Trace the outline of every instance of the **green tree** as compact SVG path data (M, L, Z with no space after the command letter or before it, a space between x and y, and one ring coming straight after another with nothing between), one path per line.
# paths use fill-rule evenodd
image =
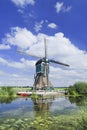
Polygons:
M70 95L87 95L87 83L85 82L79 82L75 83L73 86L69 86L68 93Z

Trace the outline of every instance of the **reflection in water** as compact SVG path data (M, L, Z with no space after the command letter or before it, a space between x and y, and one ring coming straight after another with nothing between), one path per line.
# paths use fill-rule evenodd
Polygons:
M25 99L27 98L18 98L14 100L14 98L12 98L8 100L7 99L5 100L4 98L3 103L0 103L0 118L4 118L2 117L7 118L9 117L10 118L22 118L23 116L26 117L34 117L34 113L33 104L32 100L29 98ZM3 100L1 99L0 99L1 101Z
M45 98L47 99L40 98L33 100L35 99L27 98L18 98L15 100L12 98L0 99L0 130L2 129L5 130L5 129L12 130L10 129L17 130L21 129L32 130L48 130L46 129L53 130L70 130L68 129L76 130L78 127L78 130L80 130L79 127L80 126L82 127L81 124L86 126L87 122L87 121L84 117L83 119L85 120L81 120L83 122L77 125L76 127L76 120L80 118L81 119L81 114L80 112L78 116L77 108L79 108L75 105L81 105L81 106L86 104L87 106L87 98L80 97L76 98L68 97L70 98L60 97L51 98ZM86 111L87 113L87 108ZM84 130L86 130L85 128ZM84 122L85 121L85 124Z
M47 114L48 113L50 108L52 104L54 99L56 98L52 97L50 98L39 98L35 100L33 100L34 106L34 110L36 113L35 117L36 116L39 116L37 115L43 116L43 114Z
M87 98L81 97L66 97L68 98L62 97L56 97L46 98L42 98L32 99L28 97L26 98L18 98L16 99L12 97L8 97L10 98L0 98L0 116L5 117L10 115L10 117L24 117L22 116L27 117L31 117L33 118L37 116L38 115L43 116L45 114L49 113L55 116L62 114L66 114L66 115L71 113L72 114L76 112L77 112L78 108L77 106L81 106L86 104L87 106Z
M0 103L2 104L4 103L8 104L12 102L12 101L16 99L17 98L10 96L12 97L0 97Z
M77 106L82 106L87 105L87 97L85 96L78 96L74 97L70 96L69 99L70 102L72 103L76 103Z

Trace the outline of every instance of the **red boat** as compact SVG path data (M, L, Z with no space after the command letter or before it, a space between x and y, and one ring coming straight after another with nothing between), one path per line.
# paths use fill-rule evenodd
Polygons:
M25 96L29 96L33 93L31 92L21 91L16 93L18 94L16 95Z

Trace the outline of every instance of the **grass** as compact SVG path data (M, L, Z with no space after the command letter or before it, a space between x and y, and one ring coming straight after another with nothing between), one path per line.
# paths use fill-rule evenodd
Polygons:
M9 87L0 87L0 97L10 97L8 96L16 97L17 96L17 92L20 91L30 91L32 89L30 88L26 88L20 87L22 88L18 87L11 87L7 86Z

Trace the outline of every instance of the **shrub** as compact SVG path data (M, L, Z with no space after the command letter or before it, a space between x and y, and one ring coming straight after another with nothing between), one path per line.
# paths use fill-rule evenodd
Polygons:
M2 87L0 93L1 96L10 96L14 95L14 91L12 87Z
M87 83L83 82L78 82L76 83L72 86L69 87L68 92L69 95L87 95Z

